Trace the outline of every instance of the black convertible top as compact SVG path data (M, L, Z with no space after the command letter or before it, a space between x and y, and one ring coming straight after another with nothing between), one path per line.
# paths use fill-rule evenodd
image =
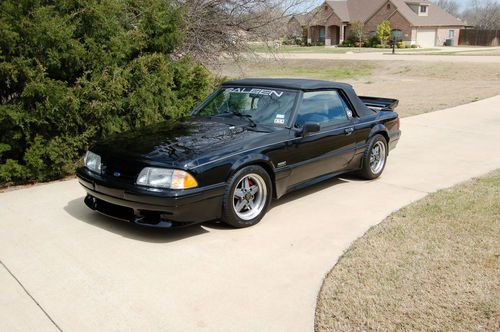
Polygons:
M223 83L223 86L246 86L265 87L269 87L291 89L307 90L326 89L345 89L352 88L352 86L348 84L321 80L301 79L294 79L272 78L247 78L249 79L234 80Z
M270 78L246 78L248 79L235 80L224 82L221 87L243 87L278 88L300 90L306 91L310 90L329 89L339 89L343 90L355 108L356 111L359 116L368 116L372 115L376 112L366 106L356 94L353 88L350 84L322 80L300 79Z

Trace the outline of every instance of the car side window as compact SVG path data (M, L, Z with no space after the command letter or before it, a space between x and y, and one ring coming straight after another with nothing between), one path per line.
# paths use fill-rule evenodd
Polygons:
M330 90L326 91L304 92L302 103L299 109L296 122L296 127L302 127L305 122L315 122L327 124L333 124L345 122L352 117L352 111L337 90Z

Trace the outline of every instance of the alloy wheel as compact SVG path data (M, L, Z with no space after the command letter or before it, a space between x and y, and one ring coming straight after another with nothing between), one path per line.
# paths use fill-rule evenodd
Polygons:
M267 198L267 187L263 178L259 175L255 173L245 175L243 178L242 177L236 186L233 193L233 208L238 217L244 220L251 220L257 217L265 207Z
M381 172L385 164L386 156L386 148L385 144L381 141L377 141L373 146L370 153L370 167L371 171L375 174L377 174Z

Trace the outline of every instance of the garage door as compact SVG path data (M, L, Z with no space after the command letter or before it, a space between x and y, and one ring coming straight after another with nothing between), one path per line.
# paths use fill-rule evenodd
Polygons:
M436 36L436 29L420 30L421 29L417 30L417 44L421 47L433 47L435 46Z

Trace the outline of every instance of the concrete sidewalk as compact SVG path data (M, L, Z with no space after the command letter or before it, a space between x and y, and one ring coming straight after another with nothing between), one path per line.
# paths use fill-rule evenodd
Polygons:
M0 331L20 330L55 331L59 329L68 331L113 330L213 331L309 331L313 329L315 302L323 278L350 243L395 210L432 192L500 167L500 96L447 110L401 119L403 134L399 147L390 154L385 174L378 181L366 182L350 178L335 179L289 195L277 202L261 223L253 228L235 230L211 224L173 232L142 229L98 215L83 205L84 193L75 180L53 183L0 194L0 259L10 273L0 264Z

